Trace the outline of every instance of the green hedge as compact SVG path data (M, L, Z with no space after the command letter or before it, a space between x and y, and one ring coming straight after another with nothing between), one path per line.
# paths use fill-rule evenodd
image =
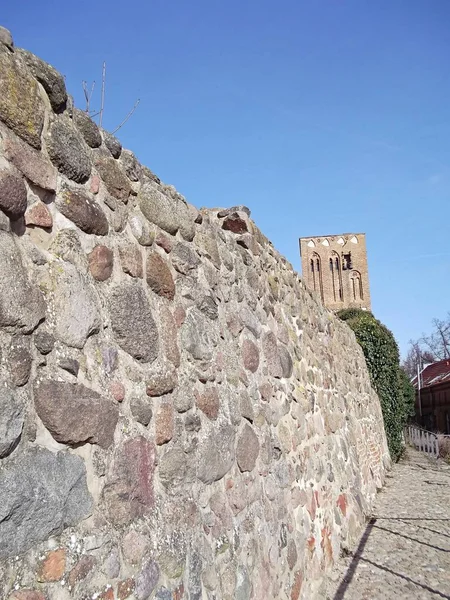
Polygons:
M353 330L359 343L362 347L373 386L380 399L389 449L393 460L398 460L402 451L402 430L409 417L414 414L414 406L415 392L406 374L400 366L398 346L392 333L369 312L358 309L348 309L338 312L339 318L347 323Z

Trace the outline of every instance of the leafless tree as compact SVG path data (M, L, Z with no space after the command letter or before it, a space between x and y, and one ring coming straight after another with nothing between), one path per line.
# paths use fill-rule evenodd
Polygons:
M431 363L435 361L434 355L430 352L421 348L419 342L411 340L409 349L406 357L402 364L403 368L409 377L412 378L417 374L417 369L422 370L424 365L427 363Z
M419 341L420 345L424 348L428 350L434 355L436 360L442 360L450 358L450 311L444 320L439 319L435 319L432 321L433 325L433 330L431 334L427 336L424 335Z
M102 127L104 113L105 97L106 71L106 62L103 62L102 71L102 78L100 102L100 111L91 110L91 102L95 86L95 80L92 84L90 90L88 88L87 81L82 81L82 85L86 103L85 108L85 112L92 118L99 116L98 126ZM137 99L132 108L120 124L114 129L112 133L116 133L129 119L133 114L140 103L140 99Z
M422 369L425 363L433 362L450 358L450 311L445 319L434 319L432 322L433 327L432 332L428 335L423 334L418 340L411 340L407 356L402 365L409 376L412 377L417 373L417 368Z

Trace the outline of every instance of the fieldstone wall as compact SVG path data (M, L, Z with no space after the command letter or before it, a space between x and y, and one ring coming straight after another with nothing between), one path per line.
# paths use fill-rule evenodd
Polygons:
M291 599L320 597L322 577L339 553L358 535L389 462L379 402L371 387L364 359L352 332L314 299L288 263L253 224L247 208L196 210L172 187L164 184L113 136L101 130L70 101L61 75L36 56L15 47L7 30L0 30L0 597L12 600L108 600Z

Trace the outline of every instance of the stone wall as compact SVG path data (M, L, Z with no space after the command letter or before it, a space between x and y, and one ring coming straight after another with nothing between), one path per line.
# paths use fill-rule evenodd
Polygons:
M358 536L389 462L379 402L371 387L364 359L352 332L312 297L292 268L253 224L247 208L197 210L170 186L165 185L114 138L73 107L60 74L31 53L14 48L7 31L0 29L0 497L0 596L9 600L222 599L320 598L322 576L341 551Z

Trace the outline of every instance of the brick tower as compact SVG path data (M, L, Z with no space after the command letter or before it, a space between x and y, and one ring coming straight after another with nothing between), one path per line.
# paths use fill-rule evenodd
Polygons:
M365 234L361 233L357 234L346 234L315 237L304 237L299 240L302 263L303 280L309 289L316 292L322 300L325 306L335 311L347 308L360 308L368 310L371 308Z

